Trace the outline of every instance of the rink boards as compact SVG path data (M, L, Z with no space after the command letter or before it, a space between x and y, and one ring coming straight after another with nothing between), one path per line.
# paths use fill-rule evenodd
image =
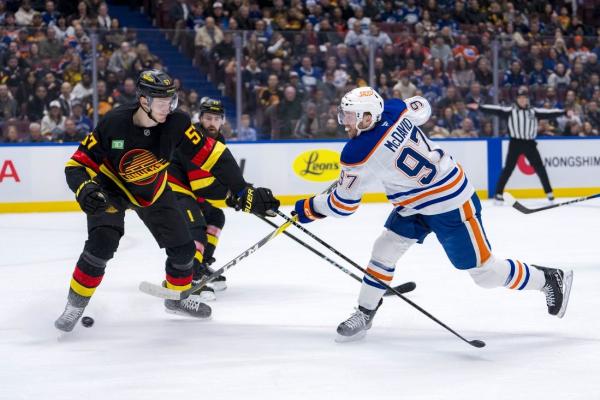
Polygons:
M268 186L286 205L305 195L320 192L339 176L339 155L346 141L283 141L279 142L232 142L228 145L242 168L247 181L259 186ZM73 194L67 187L64 176L64 165L75 149L75 145L59 144L19 145L0 145L0 212L34 212L78 210ZM596 138L552 138L538 140L538 147L557 196L576 197L600 192L600 140ZM481 197L488 197L493 189L501 170L508 146L508 140L496 139L450 139L437 142L462 165ZM517 197L542 197L543 193L538 179L526 159L522 156L507 186L507 190ZM363 199L367 202L386 201L378 183L372 183Z

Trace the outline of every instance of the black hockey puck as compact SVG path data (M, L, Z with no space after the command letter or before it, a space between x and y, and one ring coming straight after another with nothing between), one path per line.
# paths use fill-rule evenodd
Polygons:
M93 318L88 316L84 316L81 320L82 325L87 328L92 327L94 323L94 319Z

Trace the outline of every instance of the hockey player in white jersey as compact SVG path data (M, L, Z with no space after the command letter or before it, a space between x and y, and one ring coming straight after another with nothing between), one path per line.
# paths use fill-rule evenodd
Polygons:
M398 259L415 243L421 243L429 233L434 232L455 268L467 271L476 283L485 288L504 287L515 290L537 290L545 293L548 312L561 318L565 313L571 288L572 272L536 266L514 259L500 259L493 255L482 224L480 202L462 167L447 153L423 133L419 127L429 119L431 111L428 101L422 97L413 97L406 100L393 99L384 101L376 91L369 87L360 87L349 92L342 98L338 118L339 124L344 125L350 139L341 153L341 172L337 186L330 194L323 194L298 201L294 207L301 223L306 223L329 216L342 217L351 215L358 207L367 183L376 180L382 183L387 197L394 207L385 224L385 229L374 243L366 272L386 283L391 283ZM371 326L375 314L382 301L385 288L367 275L363 279L356 311L337 328L339 342L362 338Z

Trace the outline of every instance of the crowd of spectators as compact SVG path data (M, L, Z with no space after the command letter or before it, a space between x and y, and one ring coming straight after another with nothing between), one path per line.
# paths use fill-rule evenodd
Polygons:
M243 107L239 133L227 125L226 134L230 139L341 138L345 135L336 118L340 96L354 87L369 84L369 50L374 54L374 85L384 98L406 98L421 94L433 104L434 114L425 128L432 137L493 137L493 123L473 105L497 101L509 105L519 86L529 86L533 106L566 108L567 115L552 121L540 121L540 135L596 136L600 127L600 9L591 1L529 1L516 5L506 0L491 1L479 0L260 0L166 0L145 2L146 9L167 32L172 43L194 59L195 64L225 96L234 98L236 69L234 39L239 33L243 49L242 79ZM92 128L92 56L91 31L98 34L98 114L103 115L115 106L135 101L135 78L141 69L167 67L140 42L134 29L123 29L102 0L68 1L0 0L0 122L4 141L77 141ZM194 115L204 94L186 90L185 83L175 79L179 88L180 108ZM498 77L493 74L493 43L498 43Z
M99 0L77 1L0 1L0 125L1 131L0 142L79 142L93 127L92 95L94 90L92 76L92 55L91 32L96 32L98 40L97 67L98 112L100 117L117 105L136 101L135 78L140 70L153 67L161 68L160 60L150 54L146 45L138 41L135 31L131 29L119 29L119 20L111 18L107 4Z
M240 30L243 44L242 82L245 123L256 130L260 139L290 138L343 137L344 133L336 124L336 107L342 94L356 86L369 83L369 48L374 47L375 88L386 98L405 98L416 95L424 95L434 107L434 116L425 128L434 137L472 137L493 135L492 121L475 109L474 103L492 103L496 93L500 104L510 104L519 86L530 86L531 104L540 107L560 107L568 110L567 116L554 121L540 121L540 135L597 135L599 130L600 70L599 8L594 6L595 1L528 1L517 4L509 1L462 0L274 0L270 1L238 0L178 0L165 2L169 18L156 16L162 26L175 28L172 42L195 59L196 64L226 96L235 97L235 53L233 38ZM494 93L493 42L499 43L498 72L498 92Z

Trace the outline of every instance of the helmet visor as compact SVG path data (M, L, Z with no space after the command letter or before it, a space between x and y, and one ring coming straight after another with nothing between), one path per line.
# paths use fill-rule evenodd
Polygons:
M178 95L174 94L173 96L169 97L155 97L149 98L149 105L157 110L161 112L173 112L177 108L178 104Z
M355 126L357 121L356 113L354 112L348 111L344 111L339 105L338 107L338 123L341 125L347 126L345 125Z

